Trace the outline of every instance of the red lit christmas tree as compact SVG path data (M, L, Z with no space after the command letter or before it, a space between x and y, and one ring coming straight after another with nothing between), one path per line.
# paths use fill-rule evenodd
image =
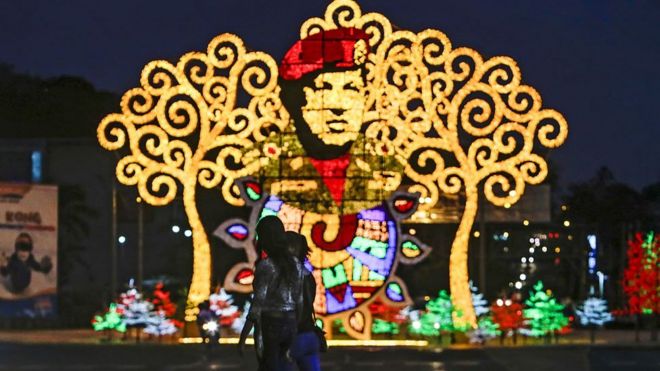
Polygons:
M628 299L628 310L629 314L649 314L660 313L660 302L659 297L660 281L659 277L660 267L660 259L657 258L660 253L660 239L654 233L650 233L644 238L641 233L637 233L632 241L628 241L628 252L627 250L628 263L624 273L623 286L624 292Z
M172 302L170 296L170 292L166 291L162 282L156 283L156 285L152 294L151 302L154 307L154 312L158 313L158 318L163 316L168 320L175 326L180 328L184 325L182 322L175 319L174 318L176 314L177 308L176 304Z
M513 298L509 299L503 299L499 298L491 306L491 311L492 321L498 326L501 333L501 342L505 341L503 337L512 335L515 343L516 341L518 332L524 327L523 308L520 302L519 302Z

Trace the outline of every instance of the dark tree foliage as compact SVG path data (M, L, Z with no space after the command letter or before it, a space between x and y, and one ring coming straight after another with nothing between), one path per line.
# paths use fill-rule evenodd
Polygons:
M60 307L60 318L64 326L81 326L81 320L88 318L98 306L98 291L92 293L90 284L93 278L88 258L84 255L88 249L90 229L98 214L95 210L89 207L87 203L87 196L84 189L76 185L59 185L59 226L58 279ZM82 274L74 278L72 274L78 267Z
M600 270L614 279L607 283L614 286L622 276L625 262L626 241L631 234L640 231L652 230L658 227L657 205L660 200L660 184L653 185L640 192L622 182L616 180L613 174L607 167L600 169L592 179L581 183L574 184L569 187L569 192L564 201L567 206L566 216L575 225L582 225L598 234L601 251ZM621 291L614 301L616 306L621 306L623 297Z
M115 94L97 91L90 83L79 77L64 76L45 79L15 72L11 66L4 64L0 64L0 125L3 129L0 133L0 137L7 138L66 138L95 137L97 125L104 116L115 108L118 98Z
M648 224L653 222L652 214L642 194L624 183L617 181L611 171L607 168L601 168L593 178L585 182L571 185L569 189L570 193L566 200L569 208L567 212L569 217L580 223L586 223L601 227L599 233L617 233L610 227L632 222Z

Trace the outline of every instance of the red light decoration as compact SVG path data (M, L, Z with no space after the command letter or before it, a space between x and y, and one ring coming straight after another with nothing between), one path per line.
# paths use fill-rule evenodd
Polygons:
M310 157L309 159L320 175L323 182L327 188L336 204L340 207L342 202L346 180L346 172L350 162L350 154L348 153L338 158L327 160L323 160L315 159Z
M630 314L647 314L660 313L660 299L659 295L660 283L659 270L660 239L651 232L644 238L641 233L637 233L633 239L628 242L628 252L627 250L628 263L624 273L623 286L624 292L628 298L628 310Z
M328 30L315 34L297 42L287 53L284 58L280 67L280 74L283 79L288 80L297 80L305 75L322 69L325 67L340 67L349 68L355 66L355 45L358 41L363 40L365 48L365 54L368 53L368 43L369 37L364 31L354 28L338 28L340 29Z
M503 301L502 305L498 305L496 301L491 307L493 322L499 325L499 329L504 332L511 331L516 331L522 328L524 323L523 312L523 307L519 302L511 300L511 301ZM510 302L507 306L506 302Z

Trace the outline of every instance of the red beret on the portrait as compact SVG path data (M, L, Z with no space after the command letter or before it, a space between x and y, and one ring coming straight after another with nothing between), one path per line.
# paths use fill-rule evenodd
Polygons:
M297 80L305 75L322 69L326 67L344 68L349 69L359 65L364 62L369 52L368 40L369 36L362 30L355 28L340 28L316 33L295 43L286 54L280 66L280 76L285 80Z

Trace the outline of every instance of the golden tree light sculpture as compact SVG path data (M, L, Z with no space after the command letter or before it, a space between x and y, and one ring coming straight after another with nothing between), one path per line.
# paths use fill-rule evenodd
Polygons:
M474 50L463 47L454 49L446 35L439 31L430 29L417 33L405 30L394 30L386 17L376 13L363 14L356 2L351 0L337 0L330 4L323 18L313 18L304 23L301 29L301 39L318 31L344 27L357 27L371 35L369 43L372 51L367 57L367 117L366 136L381 140L384 145L395 150L398 158L405 166L404 172L415 184L409 190L432 200L421 207L436 205L440 192L455 194L465 190L466 204L452 247L450 258L450 288L454 304L462 316L455 318L456 325L476 327L476 320L470 294L467 264L469 236L477 213L481 186L487 200L497 206L510 206L518 201L524 192L526 184L540 184L547 175L547 164L544 158L534 152L535 147L556 148L566 140L568 129L566 121L558 111L542 108L541 96L530 86L521 84L521 73L515 61L508 57L494 57L486 60Z
M508 57L484 58L474 50L465 47L453 48L449 39L440 31L429 29L416 33L406 30L394 30L389 20L381 14L363 12L354 0L334 0L328 7L323 18L311 18L302 24L301 39L323 30L352 27L362 29L370 36L368 55L356 55L366 67L364 129L366 137L381 144L376 150L389 155L394 152L412 186L408 190L430 201L421 205L428 208L437 203L440 193L453 194L465 191L466 205L450 254L450 289L454 304L462 316L455 318L456 326L477 326L471 300L467 265L469 236L476 217L481 188L487 200L497 206L510 206L519 200L528 184L540 184L547 175L547 163L537 150L558 147L565 141L568 130L566 121L558 111L542 108L541 97L532 87L522 84L520 71L514 60ZM121 102L121 113L108 115L98 127L99 143L108 150L127 149L131 152L117 163L117 177L122 184L137 186L140 196L149 204L158 206L170 203L182 188L184 206L193 232L194 264L186 319L194 319L194 305L207 298L210 290L210 246L195 204L196 187L220 188L224 199L234 206L243 204L235 180L258 172L266 160L254 143L265 141L271 126L283 131L289 123L289 116L279 100L278 74L276 61L264 53L247 51L238 37L224 33L212 40L206 53L188 53L175 65L162 61L150 62L142 72L141 87L127 91ZM250 97L243 108L238 100L240 90Z
M198 184L207 189L219 188L224 199L231 204L240 206L243 202L234 181L253 172L259 167L258 160L244 162L243 155L255 142L263 141L272 126L282 128L288 121L288 115L281 105L277 83L277 63L269 56L260 52L247 52L240 38L230 34L222 34L211 40L206 53L192 52L184 55L176 65L163 61L150 62L142 71L139 87L126 92L121 101L121 113L107 115L97 129L98 142L107 150L127 149L129 153L118 162L116 169L117 179L123 184L137 187L140 197L150 205L162 206L174 201L181 187L184 207L193 235L193 275L189 291L186 320L194 320L197 304L207 299L210 293L211 275L211 252L207 234L201 222L196 203L196 190ZM246 107L240 107L239 93L248 96Z

